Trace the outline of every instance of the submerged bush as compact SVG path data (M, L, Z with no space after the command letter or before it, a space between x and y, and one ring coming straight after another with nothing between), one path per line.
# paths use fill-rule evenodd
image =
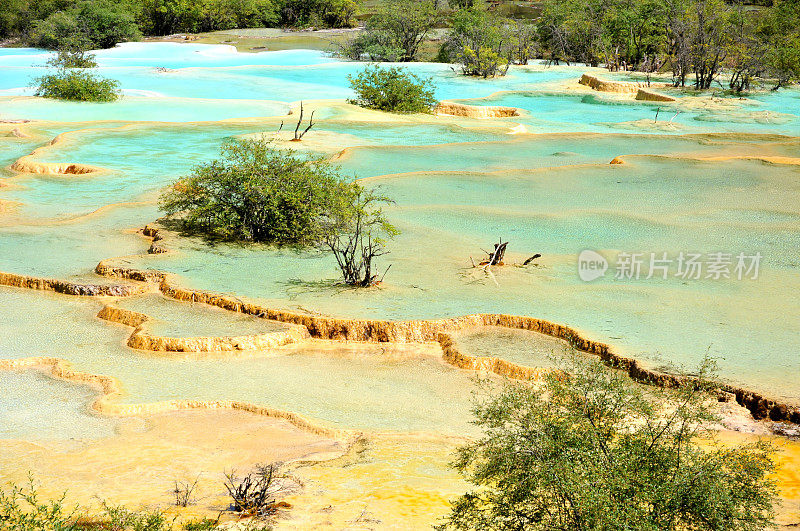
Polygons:
M387 221L378 205L389 200L367 190L357 183L347 181L324 159L301 156L291 151L275 150L267 140L236 140L223 144L220 158L195 167L192 174L175 182L160 197L160 208L188 231L227 241L245 241L319 248L334 253L346 284L364 286L371 285L375 279L371 268L373 259L385 253L381 235L393 236L397 231Z
M469 76L477 76L485 78L505 75L512 61L512 52L510 46L513 40L510 29L503 20L488 12L478 9L465 9L455 14L446 42L448 51L455 62L460 64L462 73Z
M347 182L322 159L310 159L292 152L273 149L268 141L260 140L227 141L222 147L220 158L195 167L191 175L176 182L161 196L160 206L170 216L179 215L180 222L186 229L224 240L261 242L287 245L309 245L318 240L323 229L323 219L341 198L349 194L353 185Z
M369 65L355 77L348 75L348 79L352 88L357 93L357 98L348 100L352 103L367 108L400 113L430 113L437 102L434 95L434 85L430 78L424 79L399 67L382 68L376 65Z
M45 75L35 80L37 86L36 95L42 97L85 102L110 102L119 99L119 82L101 77L84 70L72 69L59 69L54 73Z
M82 49L65 48L59 51L56 57L47 62L49 66L56 67L55 71L35 79L30 84L36 88L35 95L42 97L87 102L107 102L114 101L120 97L119 81L102 78L88 70L97 66L93 55L87 53Z
M55 68L94 68L98 66L94 54L91 54L82 49L75 49L65 48L58 51L57 55L46 63Z

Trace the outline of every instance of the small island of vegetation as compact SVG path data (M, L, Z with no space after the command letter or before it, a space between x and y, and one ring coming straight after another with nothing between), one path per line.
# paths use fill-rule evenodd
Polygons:
M336 259L345 284L364 287L375 284L377 280L373 260L386 253L385 238L395 236L398 230L389 223L380 207L391 201L355 182L347 181L326 159L301 156L294 152L275 149L267 139L230 141L222 146L220 158L196 167L191 175L177 181L162 194L160 203L162 210L185 230L223 241L263 243L300 248L315 248L331 252Z
M48 64L54 71L34 79L30 84L36 88L35 95L41 97L84 102L111 102L117 100L120 96L120 85L118 81L101 77L90 70L97 67L94 56L80 49L62 49Z
M399 113L431 113L437 102L434 93L435 88L430 78L422 78L399 67L382 68L376 65L369 65L355 76L348 75L349 84L357 94L357 98L348 100L352 103L367 108Z

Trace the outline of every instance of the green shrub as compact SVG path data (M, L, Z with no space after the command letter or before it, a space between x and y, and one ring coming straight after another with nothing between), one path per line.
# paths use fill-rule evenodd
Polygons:
M463 75L477 76L486 78L506 74L512 59L513 54L510 46L513 41L510 29L503 20L486 11L475 9L466 9L460 11L454 16L447 40L448 47L455 62L460 63Z
M15 35L23 30L29 23L28 0L3 0L0 4L0 38L4 38Z
M319 26L337 28L353 26L353 18L357 8L355 0L284 0L281 11L281 20L283 24L291 26Z
M114 506L104 505L105 512L102 524L98 527L103 528L104 524L108 524L108 528L115 531L170 531L172 528L171 522L159 511L147 512L138 512L132 511L122 506Z
M56 49L67 44L71 46L73 41L79 33L78 22L74 14L63 11L57 11L43 20L37 20L33 24L28 41L32 46L48 49Z
M50 66L58 68L94 68L98 66L95 59L95 55L79 49L60 49L56 56L46 62Z
M97 48L110 48L120 42L139 39L141 35L132 12L123 5L104 0L89 1L84 0L67 9L53 11L43 19L34 21L28 40L31 45L48 49L59 49L64 47Z
M400 113L430 113L437 102L434 95L435 86L430 78L424 79L399 67L382 68L375 65L369 65L355 77L347 76L351 86L357 95L356 99L348 100L352 103L367 108Z
M60 68L55 73L47 74L34 80L34 84L37 88L35 95L42 97L85 102L109 102L117 100L120 96L119 81L102 78L88 71L77 69Z
M177 216L185 229L223 240L263 242L285 245L310 245L318 239L322 230L322 218L336 203L337 199L347 194L352 185L346 181L322 159L309 159L289 151L274 150L268 141L260 140L229 141L223 145L220 158L195 167L191 175L176 182L161 196L160 207L170 216Z
M224 143L219 159L197 166L191 175L177 181L162 194L159 201L161 209L186 230L228 241L247 241L306 247L311 246L332 252L336 258L346 284L356 286L368 286L374 284L373 259L386 253L381 235L393 236L398 232L385 218L378 205L389 200L367 190L357 183L346 181L325 159L302 157L293 152L276 150L265 140L240 140Z
M433 0L389 0L385 4L381 4L377 12L367 21L365 30L340 47L339 54L350 59L359 60L366 56L370 61L391 62L407 62L416 60L422 43L427 39L439 20L436 4Z
M183 526L184 531L209 531L217 528L218 520L213 520L206 518L202 518L186 522Z
M107 102L114 101L120 97L119 85L118 81L102 78L92 73L89 69L96 67L95 56L87 53L81 49L61 49L54 58L48 61L48 65L55 67L55 71L33 80L31 85L36 87L36 96L74 101L97 102Z
M75 510L67 511L63 505L64 497L46 502L39 500L33 481L31 480L27 489L11 484L9 490L0 489L0 529L7 531L26 531L37 530L60 531L79 531L74 522Z
M138 16L139 25L145 33L153 35L166 35L181 32L188 32L192 33L236 28L274 26L279 22L278 6L276 1L270 0L143 0Z
M482 438L461 448L454 466L479 487L455 500L449 520L440 529L548 530L559 529L608 530L679 530L764 529L773 526L772 505L776 494L771 476L773 449L765 442L731 447L715 441L708 426L718 420L711 410L715 385L707 379L711 365L704 363L696 378L675 389L642 388L631 381L625 373L576 357L558 372L551 372L541 385L511 384L476 407L476 423L485 430ZM696 439L706 437L701 446Z

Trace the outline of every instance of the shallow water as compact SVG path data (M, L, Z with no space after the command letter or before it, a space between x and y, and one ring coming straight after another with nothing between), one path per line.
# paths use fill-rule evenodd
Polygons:
M800 244L800 109L797 89L751 95L749 101L689 96L664 106L592 91L575 83L586 68L533 65L496 80L468 79L439 64L403 65L437 82L437 97L478 105L507 105L521 108L522 116L488 120L447 117L397 116L359 110L342 102L353 95L346 78L364 67L305 50L240 54L231 47L165 43L133 43L96 53L101 74L120 80L125 97L113 104L75 104L30 97L29 79L44 72L45 52L29 49L0 49L0 120L30 119L34 122L0 126L0 271L106 283L91 272L101 259L121 266L170 271L185 286L258 301L271 307L352 318L400 319L435 318L481 312L528 315L570 325L653 368L694 367L707 353L718 358L721 378L792 403L800 403L800 319L798 259ZM346 507L330 521L349 524L363 512L361 492L369 492L366 509L411 522L426 522L446 509L445 499L464 488L444 466L450 447L441 437L477 434L469 421L474 374L442 363L437 345L362 345L313 341L266 351L205 355L136 352L124 345L131 329L95 317L108 301L153 316L149 332L171 336L236 335L275 330L278 325L212 308L167 300L156 294L101 301L0 287L0 358L58 357L78 370L117 378L126 404L172 400L238 400L297 413L323 425L369 432L426 432L432 443L383 442L372 449L373 458L352 467L309 470L307 478L325 491L318 501L310 491L298 504ZM297 115L285 116L299 99L315 112L315 125L302 146L334 159L348 178L361 178L397 201L385 211L402 232L377 267L392 266L381 288L351 291L336 284L336 266L331 256L263 246L213 245L198 239L169 237L160 244L174 252L147 256L148 241L135 231L158 219L158 191L199 163L215 157L224 139L291 128ZM85 411L91 392L26 372L0 374L0 389L13 389L13 405L0 405L0 417L24 419L3 437L30 439L104 437L110 425ZM590 283L577 278L577 256L584 248L598 251L614 266L621 253L762 253L759 279L683 279L671 268L666 278L615 279L611 273ZM524 365L548 366L561 343L529 332L488 328L458 334L457 345L468 354L501 357ZM29 161L91 165L101 171L82 175L15 174L9 165L39 147ZM501 237L510 242L505 266L488 275L469 264ZM352 471L353 479L339 489L327 489ZM536 252L543 255L527 267L516 267ZM6 137L15 127L32 138ZM46 411L58 412L50 428ZM312 517L294 524L325 523ZM623 74L593 73L628 80Z
M167 400L238 400L301 414L326 425L347 429L396 432L432 432L456 435L474 432L468 423L473 373L452 368L440 360L434 347L394 347L390 345L345 345L313 341L263 352L226 353L218 356L150 353L134 351L123 344L131 329L95 318L101 304L80 298L0 288L0 306L4 308L4 318L0 325L0 356L6 359L53 356L67 360L75 370L114 377L120 380L124 392L123 403L146 403ZM176 311L185 316L201 314L199 327L217 318L216 329L225 326L218 317L222 310L187 304ZM175 315L174 300L147 306L147 311L161 317ZM165 324L166 332L199 331L189 321L172 326ZM231 314L226 319L239 329L241 317ZM132 299L125 304L136 310L144 310L141 304ZM259 328L276 326L261 321Z
M80 385L55 381L34 371L4 372L0 380L0 439L26 439L40 442L72 440L77 441L104 438L114 434L117 421L111 418L89 413L89 403L95 398L96 390Z
M174 271L190 287L237 293L277 307L308 308L343 317L432 318L478 312L525 314L572 325L654 366L696 365L707 352L720 358L722 376L797 402L800 391L784 374L800 372L796 359L790 353L799 347L798 301L786 294L800 287L795 252L800 246L797 167L768 165L758 161L694 162L677 159L642 158L621 166L580 166L546 170L467 175L430 173L375 180L398 203L389 213L404 233L390 245L392 268L385 287L370 293L347 290L334 291L318 283L334 279L335 266L329 256L261 248L217 247L212 255L201 242L175 242L177 253L133 261L139 267ZM676 276L675 263L667 279L616 280L610 275L589 285L577 278L577 254L584 249L600 249L613 264L617 252L702 252L763 253L758 280L714 279L685 280ZM501 236L511 241L508 261L518 264L536 252L545 255L533 267L497 270L493 279L469 268L470 255L478 260L484 247ZM437 256L436 267L424 266L419 257ZM261 267L256 279L248 272ZM754 320L771 326L753 326Z
M167 337L234 336L262 334L284 330L288 327L282 323L231 312L199 303L185 303L166 298L160 295L145 295L118 300L117 306L147 315L149 319L146 325L147 334Z
M569 347L566 342L534 331L511 329L502 327L488 326L465 330L452 335L459 352L472 356L495 357L507 360L520 365L537 368L547 368L558 367L560 357L569 352Z
M465 100L465 103L509 106L523 109L531 114L519 120L534 132L574 131L646 133L657 131L663 134L714 133L730 132L769 133L780 132L789 135L797 135L800 131L800 105L796 102L800 96L800 90L788 89L773 97L759 96L740 109L721 108L710 105L706 108L682 109L679 104L670 104L651 102L632 102L620 99L615 95L593 93L568 95L545 92L515 92L499 94L489 98L477 100Z

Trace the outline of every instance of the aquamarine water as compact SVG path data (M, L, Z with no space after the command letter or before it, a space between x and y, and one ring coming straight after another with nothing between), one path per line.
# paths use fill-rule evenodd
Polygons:
M319 423L340 428L388 432L434 432L456 435L472 432L469 423L470 393L474 383L472 373L452 368L440 360L433 349L401 348L385 345L348 346L324 342L312 342L261 352L245 352L227 356L146 353L125 347L124 340L132 329L95 318L99 303L51 294L6 288L0 290L0 306L5 310L0 326L0 357L10 359L54 355L66 359L75 370L118 378L124 392L121 403L146 403L167 400L238 400L302 414ZM26 430L16 426L13 436L24 437L41 430L46 421L40 417L38 423ZM12 404L0 398L0 409L16 416L18 397ZM163 303L156 303L151 310L155 317L166 318ZM62 384L54 383L59 393L75 392ZM3 387L17 382L2 372ZM202 320L212 319L220 311L211 308ZM71 400L67 407L87 407L82 401ZM182 309L185 316L203 309ZM176 329L185 332L190 324L184 323ZM82 395L97 393L78 387ZM35 408L39 417L46 414L44 410ZM128 303L139 311L146 308ZM165 321L160 327L170 329Z
M522 109L522 116L490 120L361 112L343 101L353 95L346 79L364 66L304 50L242 54L227 46L135 42L97 53L100 74L120 80L125 96L111 104L66 103L30 97L29 79L42 73L47 53L30 49L0 49L0 120L32 119L28 124L0 124L0 250L0 271L98 282L92 270L101 259L123 266L170 271L184 285L254 300L269 306L353 318L435 318L483 311L528 315L570 325L651 367L693 366L707 354L718 357L723 379L799 404L800 344L800 262L800 167L790 159L800 157L798 90L790 89L752 95L749 102L700 100L663 105L592 92L576 83L585 67L514 67L506 78L487 80L460 77L446 64L403 65L437 83L437 96L479 105L510 105ZM97 320L98 301L0 287L0 358L47 356L68 359L77 369L117 377L131 403L175 399L236 399L298 412L330 425L367 430L467 433L472 373L445 366L431 350L382 346L357 347L315 342L272 352L242 353L231 359L148 355L124 346L131 329ZM344 135L340 153L335 144L323 150L347 175L394 198L387 216L402 230L377 267L390 269L381 288L358 291L338 287L336 264L329 255L263 246L215 245L191 237L162 241L171 254L146 255L150 242L135 231L160 217L156 202L162 188L216 155L221 141L249 134L275 131L283 120L291 131L296 115L285 116L299 99L317 111L307 145L313 146L315 134ZM620 252L762 253L763 263L757 280L660 278L623 280L608 276L587 284L577 277L577 255L584 249L598 250L613 263ZM153 315L162 333L175 334L248 330L249 324L224 319L202 307L184 308L151 295L119 303ZM103 169L84 175L15 174L7 166L39 146L34 162L80 163ZM506 265L489 275L469 264L500 238L510 241ZM525 334L511 335L493 354L538 364L536 350L517 349ZM492 333L472 343L476 354L491 355ZM529 267L515 267L535 252L543 255ZM15 127L33 136L22 139L5 135ZM49 140L66 131L57 145L45 146ZM625 164L609 165L618 156Z

